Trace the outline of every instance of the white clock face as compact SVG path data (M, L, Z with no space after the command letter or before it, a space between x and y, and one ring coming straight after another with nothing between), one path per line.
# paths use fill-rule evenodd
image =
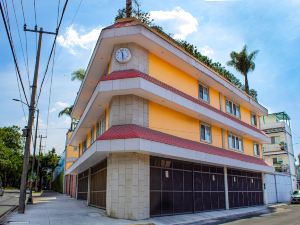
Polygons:
M129 49L127 48L120 48L116 51L116 55L115 56L117 61L121 63L125 63L128 62L131 58L131 53Z

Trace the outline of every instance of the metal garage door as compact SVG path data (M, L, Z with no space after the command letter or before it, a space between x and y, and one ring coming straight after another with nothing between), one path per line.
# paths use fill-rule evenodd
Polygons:
M91 168L91 186L90 201L90 205L105 209L106 205L106 191L107 171L107 161L105 160L95 166Z
M258 205L263 205L263 191L262 178L261 173L257 173L251 172L232 169L228 169L228 183L229 207L232 208L249 206Z
M207 210L225 209L224 174L223 168L174 160L155 157L150 157L150 215L153 216L167 215L189 213Z
M77 199L86 200L87 200L88 186L88 170L87 170L83 172L78 175L78 186L77 191L78 189L77 198Z

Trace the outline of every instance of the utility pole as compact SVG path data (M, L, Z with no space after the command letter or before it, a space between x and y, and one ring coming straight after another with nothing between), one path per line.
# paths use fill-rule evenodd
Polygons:
M26 192L27 180L30 151L32 134L32 127L34 120L34 116L36 105L36 95L38 76L40 60L41 47L42 43L42 37L43 33L57 35L57 33L43 31L42 27L38 30L36 25L34 30L25 28L27 27L24 24L24 31L39 33L38 46L36 57L36 61L35 65L34 76L31 94L31 98L30 102L28 119L26 140L23 160L23 164L21 180L20 191L19 205L18 210L19 213L25 213Z
M39 147L39 154L37 166L37 178L35 184L35 191L39 190L38 189L39 175L40 165L40 161L42 146L42 140L43 138L47 138L46 136L44 137L41 135L39 135L40 140Z
M33 146L34 148L32 161L31 172L30 189L29 197L27 203L29 204L33 204L32 194L33 178L34 174L35 160L36 147L37 137L38 127L39 115L39 111L37 108L36 112L37 111L36 123L35 132L34 144Z

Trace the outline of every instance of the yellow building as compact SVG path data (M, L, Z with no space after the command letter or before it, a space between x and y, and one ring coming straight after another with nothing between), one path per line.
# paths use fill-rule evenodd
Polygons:
M263 174L273 170L263 161L261 151L263 143L269 143L269 139L259 128L259 117L267 114L267 110L249 96L168 39L136 20L130 18L121 20L102 30L87 69L85 79L81 85L71 116L79 122L68 141L68 145L78 148L79 157L70 167L66 168L66 174L77 174L76 195L78 199L86 199L89 205L104 208L109 216L118 218L141 219L162 215L168 215L264 204L263 183Z

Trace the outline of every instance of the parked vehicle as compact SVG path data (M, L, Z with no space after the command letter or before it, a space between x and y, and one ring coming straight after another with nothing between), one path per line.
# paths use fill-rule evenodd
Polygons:
M291 201L292 205L294 203L300 203L300 190L295 190L297 191L294 191L291 197Z
M4 190L2 186L2 181L0 177L0 196L3 196L4 194Z

